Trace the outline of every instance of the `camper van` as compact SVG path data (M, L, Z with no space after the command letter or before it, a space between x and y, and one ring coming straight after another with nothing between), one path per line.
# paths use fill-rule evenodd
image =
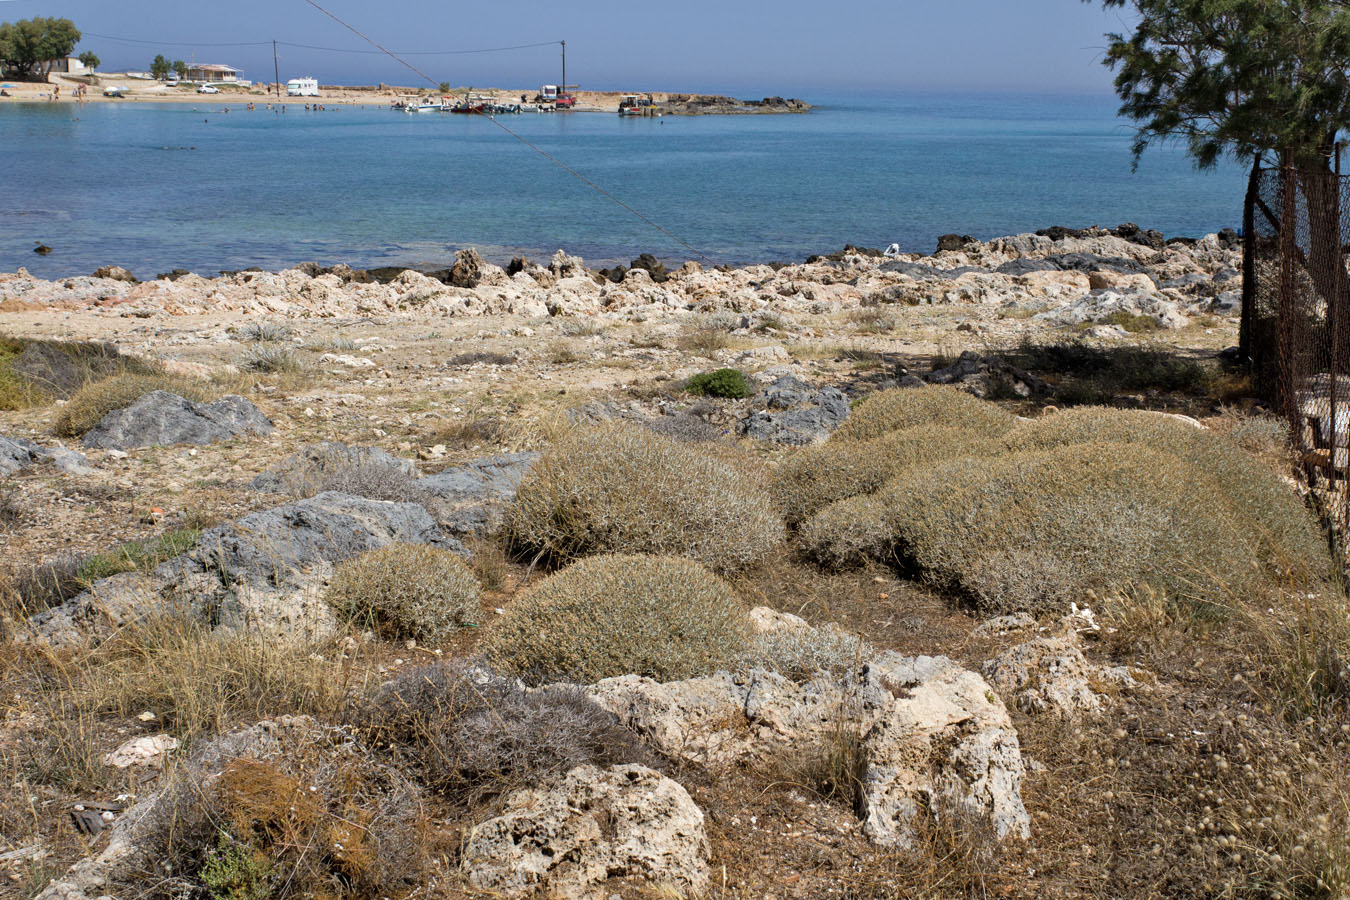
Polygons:
M292 79L287 82L287 95L294 97L319 97L319 84L317 79L310 77L308 78L302 78Z

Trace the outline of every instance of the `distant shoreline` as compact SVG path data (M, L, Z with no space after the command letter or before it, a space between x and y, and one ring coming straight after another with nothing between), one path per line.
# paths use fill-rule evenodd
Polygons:
M505 102L534 97L539 88L487 88L458 86L445 93L438 90L384 84L363 86L320 85L320 97L277 96L275 85L256 84L246 88L230 84L217 84L218 94L197 94L195 86L170 87L162 82L100 74L89 79L58 75L52 83L28 82L3 82L10 97L0 98L0 103L137 103L158 102L204 104L304 105L389 107L397 101L423 97L458 97L471 92L495 95ZM633 95L651 99L662 106L665 115L729 115L802 114L814 107L802 100L778 97L744 100L725 95L670 91L577 91L575 112L617 112L621 98ZM104 97L103 90L115 86L127 89L124 97ZM78 101L73 95L79 85L88 84L88 94ZM61 95L55 102L51 98L56 87Z

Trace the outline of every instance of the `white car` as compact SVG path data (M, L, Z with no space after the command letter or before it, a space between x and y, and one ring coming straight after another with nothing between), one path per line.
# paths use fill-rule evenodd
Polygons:
M209 85L203 85L197 88L197 94L216 94L220 93L219 89Z

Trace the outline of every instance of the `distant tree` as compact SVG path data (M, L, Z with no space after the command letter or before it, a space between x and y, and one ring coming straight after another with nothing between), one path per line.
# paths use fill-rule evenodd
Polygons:
M101 63L100 59L96 54L91 51L85 51L79 55L78 60L91 72L95 71Z
M188 64L181 60L175 60L172 64L172 68L179 78L182 79L186 78L189 70Z
M152 76L158 80L165 80L172 69L170 62L161 54L155 57L150 66L150 72Z
M442 94L448 94L451 90L451 86L449 82L442 81L439 85L439 89Z
M0 24L0 67L18 78L29 78L45 81L55 62L68 56L81 38L81 33L68 18L38 18Z

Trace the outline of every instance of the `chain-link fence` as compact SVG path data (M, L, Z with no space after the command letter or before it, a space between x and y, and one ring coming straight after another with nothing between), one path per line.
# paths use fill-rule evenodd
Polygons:
M1343 532L1350 523L1350 496L1345 488L1350 469L1350 274L1347 270L1346 237L1350 232L1350 178L1328 170L1314 171L1289 166L1277 168L1254 168L1246 208L1242 349L1251 361L1255 389L1273 402L1290 425L1294 441L1325 516Z

